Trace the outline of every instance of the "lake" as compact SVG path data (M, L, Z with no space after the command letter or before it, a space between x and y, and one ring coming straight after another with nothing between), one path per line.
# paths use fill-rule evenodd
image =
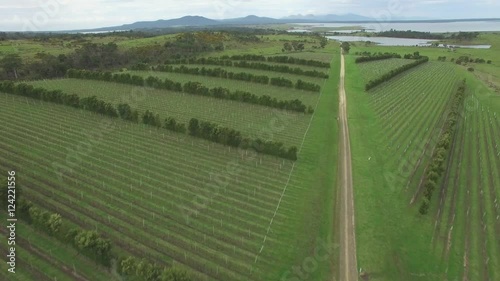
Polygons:
M430 46L434 40L426 39L401 38L385 37L374 37L352 36L325 36L329 39L339 41L352 42L357 41L361 41L365 42L370 41L383 46ZM458 48L466 48L487 49L491 47L491 45L448 45ZM440 44L439 47L444 47L444 45Z
M293 25L316 27L329 27L336 28L350 26L361 26L365 29L376 32L385 31L392 29L399 30L409 30L425 32L456 32L463 31L467 32L478 31L500 31L500 20L494 21L467 21L445 22L406 22L402 23L398 22L385 22L363 23L358 22L340 23L297 23Z

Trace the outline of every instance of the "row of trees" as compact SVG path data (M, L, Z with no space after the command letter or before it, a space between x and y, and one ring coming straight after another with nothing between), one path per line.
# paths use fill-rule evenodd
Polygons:
M466 86L465 78L460 84L451 101L450 111L447 116L443 129L440 135L429 164L426 170L426 173L424 179L424 198L419 209L420 214L426 214L428 211L433 192L437 186L438 183L445 170L444 165L445 160L449 153L451 143L452 143L454 136L458 119L463 109L463 104L465 96Z
M202 68L195 67L191 68L184 65L178 67L174 67L170 65L160 65L162 66L153 67L153 70L157 71L188 74L215 77L234 80L239 80L249 82L264 84L268 84L281 87L294 88L308 91L319 92L322 88L318 85L313 83L301 81L294 84L291 80L281 77L276 77L270 78L265 75L256 75L249 73L242 72L238 73L227 71L221 68L210 68L200 67Z
M73 69L68 71L68 78L74 78L110 81L120 83L145 86L159 89L163 89L216 98L225 99L254 104L292 111L307 113L313 113L312 108L308 108L299 100L278 100L267 95L258 96L249 92L241 91L231 91L226 88L219 87L213 88L204 87L200 82L187 82L183 84L168 79L162 80L158 77L150 76L145 79L141 76L126 74L113 74L106 72L95 72L84 70L75 70ZM299 87L313 87L309 84L300 84Z
M245 54L245 55L222 56L221 59L240 60L240 61L244 60L249 61L262 61L292 64L302 65L313 66L317 67L330 68L330 63L325 62L316 60L310 60L288 56L272 56L266 57L262 55Z
M36 206L30 201L21 196L20 187L16 187L17 211L18 216L27 223L32 225L36 230L44 232L49 235L62 242L71 244L78 252L92 259L97 263L107 267L111 266L111 262L114 257L112 253L112 245L110 240L105 238L95 231L90 231L79 228L70 228L64 224L61 215L57 213L53 213ZM2 185L2 197L4 196L3 192L7 185Z
M375 36L385 37L406 38L430 39L435 39L439 40L441 39L445 39L445 36L442 34L427 32L426 32L407 30L406 31L400 30L391 29L387 31L382 31L375 34Z
M178 67L174 67L170 65L160 65L162 66L153 67L153 70L165 72L178 73L216 77L227 79L238 80L256 83L269 84L269 77L264 75L256 75L249 73L242 72L238 73L228 71L221 68L189 67L182 65Z
M422 58L415 61L411 63L404 65L392 70L373 80L370 80L365 86L365 90L369 90L381 84L382 83L387 81L399 74L403 72L419 65L428 61L428 57L422 57Z
M401 55L396 53L385 53L383 54L379 54L364 56L358 57L355 59L355 63L359 63L371 61L387 59L392 58L401 58Z
M422 57L418 51L417 51L412 54L411 53L409 54L405 54L403 57L403 58L408 59L419 59L423 57L423 55Z
M70 106L75 108L79 108L112 117L118 117L118 113L112 104L97 99L95 96L83 98L73 94L66 94L59 90L47 90L43 88L36 88L31 85L23 83L15 84L11 81L5 81L0 84L0 91L7 93L28 97L44 101Z
M182 133L186 133L186 128L185 124L178 122L175 118L171 117L168 117L162 122L160 117L159 114L155 114L149 110L145 110L147 111L143 113L142 118L142 123L148 125L153 126L159 128L163 128L172 131Z
M271 65L258 62L254 62L240 61L238 62L234 62L233 66L237 67L257 69L271 71L301 75L313 77L323 78L327 78L329 77L327 73L322 72L315 70L304 70L297 67L293 68L285 65Z
M314 70L304 70L298 67L293 68L289 66L285 65L276 65L268 64L260 62L238 61L234 61L226 59L221 59L217 57L211 57L207 58L192 58L188 59L168 60L164 64L197 64L208 65L229 66L270 71L294 74L322 78L328 78L328 74L320 71ZM132 67L133 70L149 70L150 66L143 64L138 64Z
M470 57L463 55L465 56L461 56L455 60L455 63L458 64L475 63L484 63L491 64L491 60L486 60L482 58L474 58Z
M192 118L189 123L188 129L190 135L212 141L218 143L234 147L239 147L242 141L242 137L240 132L229 128L220 126L214 123L206 121L200 121L196 118Z
M173 267L168 268L163 266L156 263L152 263L145 259L138 259L131 256L127 257L124 257L119 260L117 264L117 270L120 275L125 277L129 280L144 281L190 281L192 280L189 276L186 271Z

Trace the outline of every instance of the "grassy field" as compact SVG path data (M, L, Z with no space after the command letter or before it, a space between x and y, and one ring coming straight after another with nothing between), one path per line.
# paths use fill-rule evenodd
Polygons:
M0 103L6 108L0 112L0 120L13 120L1 123L0 128L5 136L0 147L0 166L2 170L16 169L26 197L42 207L61 214L64 219L85 229L96 229L111 239L114 245L121 253L144 257L168 265L174 264L192 270L196 280L277 280L291 273L294 266L303 266L305 258L312 256L316 248L329 254L310 275L315 280L329 280L336 255L334 250L324 248L334 241L335 179L337 129L334 122L337 98L338 60L333 59L335 65L321 95L312 93L316 100L308 100L317 110L314 115L295 114L257 106L104 82L69 79L32 82L36 85L85 96L95 95L106 100L115 102L126 100L143 110L150 109L165 116L173 116L184 122L193 117L233 127L247 133L282 141L300 147L299 160L295 162L233 149L183 135L99 116L88 112L0 93ZM39 280L71 280L70 273L63 270L71 267L68 250L55 251L51 258L28 252L33 268L23 274L34 277L44 267L48 273ZM111 275L92 276L100 271L87 270L85 260L76 266L77 272L91 280L112 279ZM55 243L42 237L30 240L44 254ZM27 227L22 229L23 237L27 237L34 231Z
M357 223L358 264L370 276L370 280L481 280L494 280L498 278L499 252L500 246L498 238L499 222L497 217L500 212L497 199L500 193L498 178L499 156L494 136L498 134L498 97L463 67L449 62L430 62L414 68L367 92L363 91L363 85L357 81L377 74L375 68L371 69L364 64L356 64L351 56L347 61L346 79L353 154L354 176ZM419 194L414 204L409 203L417 192L424 167L430 156L442 125L450 94L455 91L458 81L464 77L468 80L469 95L465 102L465 115L461 120L445 175L434 194L430 215L424 216L418 215ZM408 47L354 47L356 51L409 53L418 50L424 55L435 57L445 55L443 49ZM474 57L486 58L490 55L490 51L474 50ZM365 141L366 136L370 136L370 142Z

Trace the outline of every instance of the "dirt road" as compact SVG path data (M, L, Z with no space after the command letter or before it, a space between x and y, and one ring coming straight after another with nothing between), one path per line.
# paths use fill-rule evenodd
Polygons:
M356 252L355 229L354 208L353 187L350 144L347 116L347 104L344 84L345 70L344 56L342 51L341 58L341 66L339 88L339 125L340 129L339 144L339 176L341 208L340 219L340 240L341 246L339 274L340 281L358 281Z

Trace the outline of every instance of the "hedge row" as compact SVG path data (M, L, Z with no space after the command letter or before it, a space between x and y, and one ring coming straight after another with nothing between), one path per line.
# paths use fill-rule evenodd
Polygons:
M17 194L17 216L25 222L31 225L36 229L45 233L64 243L70 244L80 253L100 264L107 267L111 267L111 262L114 257L111 251L112 245L110 240L103 237L97 232L78 228L68 228L63 222L61 215L56 213L52 213L36 206L30 201L25 199L22 195L20 186L16 186ZM2 182L1 191L1 197L6 200L8 186Z
M260 139L251 140L251 139L241 137L241 133L232 129L226 128L210 122L202 121L200 122L198 119L192 118L189 123L188 130L190 135L219 143L223 143L227 145L244 149L253 149L258 152L283 158L295 161L297 158L297 148L293 146L287 149L285 148L283 143L274 141L264 141Z
M67 105L72 107L79 108L112 117L118 117L118 113L112 104L97 99L95 96L83 98L73 94L66 94L59 90L47 90L43 88L35 88L31 85L25 84L26 83L15 84L11 81L5 81L0 84L0 91L2 92L19 95L53 103Z
M197 75L222 78L264 84L270 84L275 86L292 88L295 87L296 89L317 92L321 90L320 86L313 83L301 81L301 83L294 83L290 80L282 77L270 78L265 75L256 75L243 72L237 73L228 71L221 68L189 67L182 65L178 67L175 67L171 65L162 65L151 68L156 71Z
M244 68L255 69L270 71L300 75L322 78L329 78L328 74L320 71L315 70L309 71L304 70L298 67L293 68L289 66L285 65L275 65L258 62L239 61L225 60L215 57L211 57L207 58L199 58L168 60L164 64L197 64L208 65L227 66L231 66ZM145 64L141 63L136 65L131 68L134 70L148 70L149 66Z
M365 86L365 90L369 90L381 84L382 83L387 81L399 74L403 72L419 65L423 63L428 62L428 57L422 57L422 58L415 61L392 70L373 80L370 80Z
M330 68L330 63L314 60L310 60L298 58L287 56L275 56L267 57L260 55L234 55L232 56L222 56L221 59L241 60L256 61L261 61L274 62L292 64L312 66L327 68Z
M380 60L392 58L401 58L401 55L400 55L396 53L386 53L382 54L378 54L374 55L357 57L355 60L355 63L358 63L371 61Z
M443 130L439 136L439 140L435 148L424 178L424 185L425 189L424 194L424 198L418 212L425 215L428 211L432 194L436 187L442 175L445 170L443 166L446 158L449 154L450 147L455 133L457 120L462 110L466 87L466 81L464 79L459 86L451 101L451 108L446 120Z
M159 264L150 262L144 258L140 259L130 256L126 257L122 257L118 260L117 265L117 272L122 276L126 277L125 281L126 280L143 281L188 281L193 280L189 276L186 271L173 267L168 268Z
M311 106L307 107L298 99L292 100L278 100L267 95L258 96L249 92L241 91L231 91L226 88L219 87L213 88L204 87L200 82L187 82L183 84L167 79L163 80L154 76L150 76L145 79L141 76L126 74L112 74L108 72L96 72L84 70L76 70L72 69L67 71L67 77L71 78L88 79L106 81L150 87L158 89L164 89L173 91L184 92L191 94L211 97L215 98L224 99L254 104L281 109L306 113L313 113Z
M242 138L240 132L230 128L224 127L208 122L200 122L194 118L190 121L189 134L193 136L209 140L224 145L246 149L253 149L258 152L296 161L297 157L297 151L296 147L285 148L283 143L267 141L263 141L259 139L253 140L246 138ZM25 84L15 84L10 81L0 83L0 92L24 96L65 105L97 112L86 106L89 100L94 104L101 104L105 102L98 100L95 96L87 98L71 98L71 103L63 103L53 97L52 93L58 97L64 97L67 95L59 91L48 91ZM181 133L186 133L187 131L185 124L179 123L174 117L168 117L162 122L159 114L155 114L148 110L141 115L141 120L144 124ZM102 114L112 117L119 117L125 120L137 123L139 122L139 116L138 111L133 109L127 104L119 104L116 109L110 104L106 104L112 107L113 115L106 114L106 111ZM199 83L193 82L187 82L193 84L193 90L197 91ZM46 93L42 96L37 95L41 92ZM295 102L301 103L297 99ZM110 110L107 106L105 110Z

